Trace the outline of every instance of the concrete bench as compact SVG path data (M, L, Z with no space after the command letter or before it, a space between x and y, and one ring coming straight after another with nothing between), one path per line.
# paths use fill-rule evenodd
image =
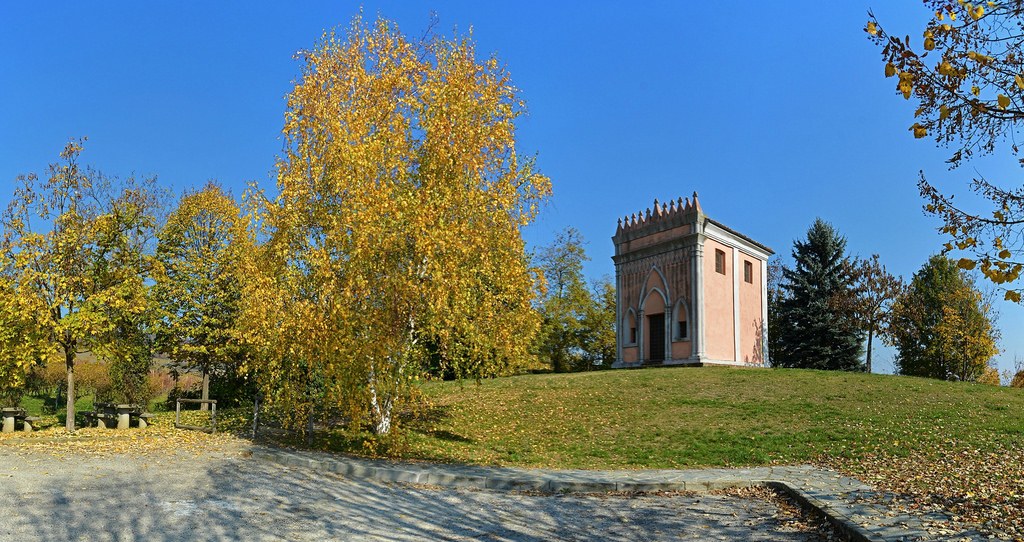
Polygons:
M41 417L29 416L24 408L16 407L4 407L2 410L2 432L14 432L16 421L21 421L23 425L23 431L28 432L32 432L32 423L40 421Z
M40 422L42 418L37 416L26 416L23 420L23 432L32 432L33 428L33 424Z
M112 428L125 429L129 427L131 418L138 418L138 428L144 428L148 426L148 421L155 416L151 413L141 412L133 408L129 408L124 405L118 405L103 403L98 403L96 408L102 408L103 410L81 412L85 418L87 426L91 426L95 423L98 428Z
M82 413L85 418L87 427L95 424L97 427L104 428L109 426L116 427L118 420L118 416L115 414L111 414L103 412L89 411L83 411Z

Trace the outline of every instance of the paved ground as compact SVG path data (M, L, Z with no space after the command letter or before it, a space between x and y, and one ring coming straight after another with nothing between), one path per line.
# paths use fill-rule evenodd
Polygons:
M806 505L823 513L843 535L857 541L919 541L942 540L970 541L992 539L971 527L952 522L948 516L940 513L925 513L907 506L896 506L901 497L880 493L858 480L806 465L736 469L667 470L632 471L538 470L406 462L364 460L306 451L254 448L254 456L277 463L323 472L333 472L360 479L377 480L395 480L458 487L474 487L494 489L529 489L549 491L624 491L687 490L704 492L725 487L769 485L781 489Z
M39 453L0 445L0 540L115 540L119 541L236 540L678 540L821 540L824 535L797 529L801 523L783 521L792 510L776 502L706 493L721 487L773 484L828 515L854 540L983 540L978 532L950 524L946 516L913 514L894 509L891 499L854 480L808 466L678 471L552 471L364 460L320 453L238 445L213 452L135 455L113 454L102 455ZM626 496L599 492L698 490L701 494Z
M513 541L540 540L813 540L821 538L797 531L776 519L780 508L766 501L715 495L689 495L633 497L572 494L542 494L396 484L289 467L233 452L197 455L169 454L142 460L119 454L99 457L17 453L0 448L0 539L21 541L96 540L136 541L223 540L488 540Z

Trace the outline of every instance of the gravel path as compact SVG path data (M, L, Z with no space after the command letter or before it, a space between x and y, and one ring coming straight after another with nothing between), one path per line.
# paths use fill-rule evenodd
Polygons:
M717 495L634 496L580 495L535 495L497 491L444 489L356 480L256 461L239 449L195 455L167 453L142 458L117 454L98 457L17 452L0 446L0 539L22 541L88 540L92 541L267 540L613 540L820 540L814 533L800 532L775 518L780 509L768 501Z

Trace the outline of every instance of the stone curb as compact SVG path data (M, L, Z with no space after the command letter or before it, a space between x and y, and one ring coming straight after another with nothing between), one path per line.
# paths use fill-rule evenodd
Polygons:
M679 481L648 482L630 481L619 482L595 480L560 479L556 476L541 477L500 475L492 476L469 474L441 470L416 469L414 465L406 464L405 468L374 466L360 462L341 459L311 459L282 450L255 449L250 452L253 458L286 466L333 473L356 479L423 484L447 487L497 490L596 493L615 491L629 491L642 492L678 490L704 492L735 487L766 486L785 492L804 506L811 508L822 514L837 530L849 537L852 542L885 542L886 538L856 523L842 511L789 482L774 480L757 480L738 478L726 478Z
M859 525L844 513L790 483L781 481L765 481L764 485L784 492L789 495L802 505L815 510L820 513L841 533L847 536L851 542L885 542L886 538L872 532L868 529Z

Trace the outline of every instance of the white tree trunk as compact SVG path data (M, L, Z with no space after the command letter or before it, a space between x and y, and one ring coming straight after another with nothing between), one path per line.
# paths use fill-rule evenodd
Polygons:
M379 398L377 388L376 374L371 370L369 383L373 421L373 430L376 435L386 435L390 432L393 410L393 396L389 393L382 393L383 399Z
M379 386L376 373L371 363L369 378L369 385L372 415L373 419L373 430L376 435L385 435L389 433L392 425L394 404L398 393L398 384L387 386ZM401 360L405 359L405 354L395 357L388 357L386 363L396 368L397 377L396 381L401 382L403 367ZM417 342L415 335L415 319L410 316L408 324L408 345L415 346Z

